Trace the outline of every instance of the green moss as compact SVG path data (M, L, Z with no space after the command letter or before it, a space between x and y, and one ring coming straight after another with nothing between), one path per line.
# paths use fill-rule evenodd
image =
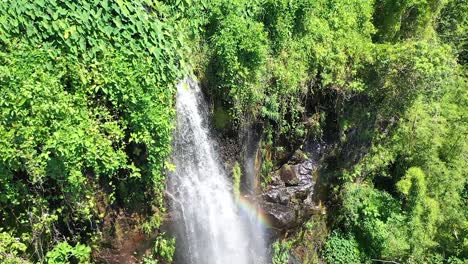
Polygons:
M232 170L233 180L233 191L236 196L240 195L240 186L242 175L242 174L240 166L238 162L235 162L235 163Z
M230 120L230 116L228 112L224 107L220 106L215 106L214 109L213 117L214 127L219 130L223 130L228 129L231 121Z

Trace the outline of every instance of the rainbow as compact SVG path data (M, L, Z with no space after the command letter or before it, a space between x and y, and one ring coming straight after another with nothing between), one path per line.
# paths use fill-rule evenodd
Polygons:
M235 194L235 200L242 213L246 214L247 216L252 217L257 220L257 222L263 226L265 228L271 228L272 226L269 220L260 207L256 204L245 197L241 195L237 194L236 196Z

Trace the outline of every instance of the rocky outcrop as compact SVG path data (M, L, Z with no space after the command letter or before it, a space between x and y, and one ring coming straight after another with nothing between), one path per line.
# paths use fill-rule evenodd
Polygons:
M314 189L316 182L316 173L319 167L319 162L324 152L325 148L317 144L315 148L306 153L299 150L292 156L290 160L279 169L273 173L272 182L268 188L262 193L260 204L265 214L269 219L274 229L280 231L284 231L295 227L301 224L306 220L314 213L320 211L319 207L314 203Z

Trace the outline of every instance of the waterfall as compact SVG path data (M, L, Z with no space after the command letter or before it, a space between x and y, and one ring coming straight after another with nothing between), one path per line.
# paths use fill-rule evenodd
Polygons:
M258 263L256 253L252 246L258 244L250 240L257 239L250 236L251 224L242 217L233 195L232 186L218 159L207 125L207 107L197 82L191 79L186 79L177 85L177 125L173 141L173 162L176 168L169 176L168 185L169 191L173 197L173 202L172 206L178 214L180 219L175 228L177 240L177 262L195 264L245 264Z
M257 193L260 189L257 174L260 172L257 171L257 153L261 137L260 134L255 131L257 127L253 126L245 129L245 138L243 139L244 159L243 163L244 171L244 184L243 188L245 193L249 196L251 201L249 202L251 210L243 210L243 216L247 219L249 226L249 235L252 239L251 246L255 253L255 257L259 263L265 263L265 259L267 255L266 250L267 250L265 241L266 231L262 223L258 218L260 210L259 206L256 201Z

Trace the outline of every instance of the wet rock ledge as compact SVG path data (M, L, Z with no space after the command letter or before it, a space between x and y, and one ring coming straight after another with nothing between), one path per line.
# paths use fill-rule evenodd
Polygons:
M314 191L317 180L318 172L320 165L320 161L325 152L326 147L316 144L308 149L312 150L304 152L300 150L296 151L290 160L276 171L273 172L272 178L272 182L266 190L261 194L260 205L273 227L278 232L283 232L300 225L308 219L313 213L320 213L320 207L314 202Z

